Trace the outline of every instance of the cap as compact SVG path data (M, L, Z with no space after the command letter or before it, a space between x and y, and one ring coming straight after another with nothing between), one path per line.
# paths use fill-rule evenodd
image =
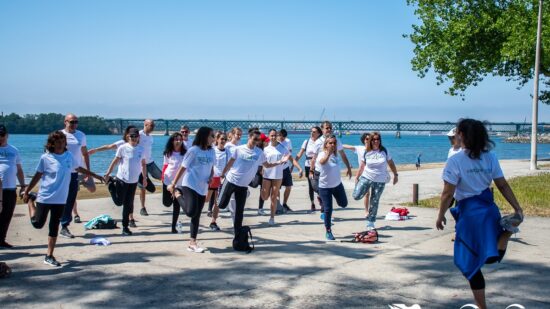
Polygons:
M454 137L456 134L456 128L454 128L450 130L447 134L447 136L452 137Z
M6 125L0 124L0 135L5 135L7 132L7 128L4 126Z
M136 128L130 128L128 132L128 135L139 135L139 130Z
M260 138L262 141L263 142L268 142L271 140L263 133L261 133Z

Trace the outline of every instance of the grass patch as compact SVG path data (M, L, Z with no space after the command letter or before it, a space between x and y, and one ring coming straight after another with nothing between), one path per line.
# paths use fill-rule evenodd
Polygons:
M531 176L525 176L513 178L508 180L509 183L520 204L523 209L525 215L550 217L550 173L540 173L542 174ZM439 206L440 196L424 199L419 201L419 205L412 205L412 203L405 203L406 206L414 206L432 208L438 208ZM504 213L508 213L512 212L512 208L497 189L495 187L495 202Z

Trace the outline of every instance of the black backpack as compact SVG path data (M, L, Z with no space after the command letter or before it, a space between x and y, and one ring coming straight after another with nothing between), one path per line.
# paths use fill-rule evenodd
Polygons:
M242 226L241 228L237 230L236 234L233 240L233 249L236 251L243 251L247 253L251 253L254 249L254 245L252 237L251 230L249 226ZM252 244L252 248L250 245L249 241L249 237L250 235L250 240Z
M94 229L116 229L117 227L117 222L114 220L109 218L107 222L99 221L98 221L94 227Z

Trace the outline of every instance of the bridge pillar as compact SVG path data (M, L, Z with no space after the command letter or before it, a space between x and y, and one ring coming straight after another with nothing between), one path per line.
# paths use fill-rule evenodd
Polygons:
M165 130L164 135L167 136L170 134L169 131L169 121L167 120L164 121L165 125Z
M338 124L338 137L340 137L341 139L342 135L342 123L340 122L336 123Z
M401 137L401 125L402 124L398 123L396 125L396 138L400 139Z

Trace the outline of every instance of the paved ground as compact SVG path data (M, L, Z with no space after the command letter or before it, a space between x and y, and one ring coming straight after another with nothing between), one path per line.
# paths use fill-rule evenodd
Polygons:
M436 211L432 209L411 208L413 220L398 222L389 222L382 219L391 206L411 199L412 183L419 183L421 197L438 194L441 188L440 169L400 172L400 184L386 187L381 203L378 224L381 242L372 245L350 243L352 232L364 229L362 202L351 201L348 209L336 210L333 228L337 242L324 241L324 228L318 214L307 214L308 203L305 182L296 184L291 197L291 207L298 211L276 218L278 225L270 228L267 224L268 217L257 217L256 211L258 191L253 189L247 204L245 223L252 227L257 249L249 255L234 252L231 248L230 218L224 217L219 222L223 232L212 232L207 229L208 219L204 214L199 238L202 245L210 249L206 254L194 254L185 250L189 234L170 234L171 211L161 205L159 195L148 196L149 217L136 216L139 221L133 237L120 237L120 230L84 231L81 224L72 224L72 230L78 237L72 240L60 238L55 254L64 267L56 269L43 264L47 230L34 230L28 222L25 206L18 206L7 239L18 248L0 251L0 260L8 262L13 270L12 278L0 280L0 308L29 307L175 307L303 308L388 308L388 304L418 304L424 308L458 308L472 301L468 285L452 262L452 222L444 232L433 229ZM522 232L513 239L503 263L484 267L490 308L505 308L514 302L529 308L550 308L548 293L550 270L550 219L529 217L522 227ZM119 219L121 211L107 199L79 201L79 207L83 220L105 212ZM502 165L507 176L527 174L528 162L506 161ZM105 236L113 243L110 247L89 246L89 240L97 235ZM346 181L345 186L351 198L352 183ZM187 217L183 217L187 229Z

